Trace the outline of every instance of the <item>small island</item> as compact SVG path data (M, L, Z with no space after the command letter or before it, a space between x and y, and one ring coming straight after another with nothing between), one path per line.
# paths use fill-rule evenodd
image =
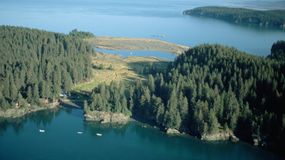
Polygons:
M187 15L203 17L213 18L226 21L231 23L244 25L255 26L265 28L275 28L284 30L285 28L285 10L257 10L241 8L222 7L214 6L209 6L205 7L200 7L184 11L183 14Z

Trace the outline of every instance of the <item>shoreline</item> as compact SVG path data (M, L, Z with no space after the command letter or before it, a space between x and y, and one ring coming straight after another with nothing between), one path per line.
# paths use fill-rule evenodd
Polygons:
M125 124L130 121L130 116L128 116L122 113L117 113L101 111L87 111L89 112L85 112L83 115L85 121L94 122L100 122L102 124L110 123L115 124Z
M285 11L283 10L259 10L241 7L234 7L214 6L206 6L202 7L197 7L192 9L188 9L182 12L185 15L201 17L209 18L219 20L230 23L236 25L246 26L259 28L262 29L271 29L283 31L285 30L284 15Z
M131 121L135 121L141 123L142 127L149 126L153 128L157 128L161 131L167 135L174 136L182 136L186 135L197 138L200 140L209 142L214 141L230 141L235 143L239 141L239 138L235 136L233 132L231 131L224 131L220 130L219 132L211 134L204 134L200 136L202 137L197 137L188 133L179 131L178 129L170 128L159 127L155 125L137 120L133 118L122 113L116 113L110 112L100 111L94 110L96 111L89 111L84 113L83 116L85 121L90 122L98 122L101 124L126 124Z
M57 100L56 102L53 102L42 105L32 105L24 107L16 108L18 107L12 108L10 108L6 110L0 110L0 118L2 118L6 119L10 118L14 119L15 118L19 118L34 112L37 112L43 110L52 109L56 108L60 106L60 104Z
M200 137L195 136L188 133L182 132L176 129L170 128L165 128L150 124L150 123L143 122L133 118L130 116L125 115L122 113L115 113L99 111L89 111L91 112L82 114L84 121L91 122L98 122L101 124L106 124L125 125L129 122L135 121L136 122L140 123L141 127L146 128L146 127L150 127L156 129L158 129L163 133L169 136L188 136L199 139L200 140L206 142L225 141L229 141L235 143L239 142L239 141L247 143L252 146L259 147L263 147L246 141L239 140L239 138L235 136L232 132L219 132L219 133L203 135ZM57 102L52 102L44 105L42 106L38 106L34 105L30 108L25 107L21 108L22 109L16 108L8 109L4 111L0 110L0 118L7 119L12 118L10 119L18 118L22 117L31 113L32 113L44 110L59 108L60 106L60 101L55 101ZM85 110L82 108L78 108L83 110Z

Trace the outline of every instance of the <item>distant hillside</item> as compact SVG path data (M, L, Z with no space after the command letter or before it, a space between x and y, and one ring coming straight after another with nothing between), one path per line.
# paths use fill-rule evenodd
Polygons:
M184 11L184 14L189 15L195 16L199 16L213 18L223 20L232 23L239 24L250 25L268 28L272 28L285 29L285 10L270 10L264 11L248 9L240 8L235 8L210 6L208 7L200 7L189 10Z

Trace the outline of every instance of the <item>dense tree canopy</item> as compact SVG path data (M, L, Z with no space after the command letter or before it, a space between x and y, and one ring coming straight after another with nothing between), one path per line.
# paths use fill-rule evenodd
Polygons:
M284 61L285 59L285 41L283 40L279 40L281 41L278 41L272 45L271 51L271 55L269 55L269 57L274 59Z
M91 98L92 100L90 105L87 106L90 107L86 109L90 110L93 111L93 110L110 112L119 113L123 113L127 115L131 115L131 108L129 108L133 105L128 104L128 103L130 96L130 90L127 90L124 84L125 83L118 83L112 82L109 86L105 85L100 85L93 90L91 94Z
M77 29L73 29L73 30L69 32L69 35L77 38L87 38L94 37L94 34L93 34L89 32L78 31Z
M221 131L231 130L239 137L245 140L252 141L253 138L258 138L267 143L268 147L277 147L284 148L284 137L285 129L284 125L285 101L285 62L269 58L265 58L249 55L232 48L225 47L218 45L202 45L191 49L184 54L178 56L174 62L170 64L166 72L160 73L154 73L147 76L147 80L143 82L139 81L133 84L127 85L115 85L113 83L110 87L102 86L94 90L92 94L93 100L92 108L102 110L99 106L103 106L103 110L121 112L130 111L134 117L147 120L164 128L175 128L181 131L185 131L197 136L215 133Z
M265 142L267 146L276 150L285 148L285 80L284 41L279 41L272 45L271 55L266 58L249 55L232 48L225 47L218 45L201 45L193 48L176 58L174 62L171 62L166 70L158 69L154 66L142 69L142 73L147 73L145 81L138 80L133 83L112 83L108 85L102 84L92 90L89 101L84 101L84 111L90 111L94 110L123 113L149 122L164 128L174 128L198 136L206 134L212 134L222 131L232 131L240 138L249 141L255 138ZM91 76L91 68L90 55L93 51L91 47L83 41L81 35L86 36L85 33L74 31L68 35L18 27L0 26L0 108L28 106L27 103L37 103L43 99L49 100L58 98L61 92L68 92L73 84L88 80Z
M241 8L219 7L212 6L210 7L200 7L189 10L184 11L184 14L196 16L200 16L219 19L227 21L232 23L239 24L251 25L263 27L269 27L274 28L285 29L285 10L265 10L267 11L256 10Z
M91 64L89 56L93 49L82 41L73 36L56 33L47 32L34 29L29 29L20 27L0 26L0 97L0 107L5 108L13 106L18 102L20 106L24 106L26 101L29 103L35 103L39 101L39 98L50 99L54 99L58 97L62 91L69 91L72 85L81 81L86 80L91 77Z

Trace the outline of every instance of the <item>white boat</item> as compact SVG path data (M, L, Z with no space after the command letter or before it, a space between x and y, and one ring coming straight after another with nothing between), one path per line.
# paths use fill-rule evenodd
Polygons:
M83 132L79 131L78 130L77 134L83 134Z
M39 129L40 134L41 133L45 133L45 130L41 129Z
M102 136L102 134L100 133L96 133L97 136Z

